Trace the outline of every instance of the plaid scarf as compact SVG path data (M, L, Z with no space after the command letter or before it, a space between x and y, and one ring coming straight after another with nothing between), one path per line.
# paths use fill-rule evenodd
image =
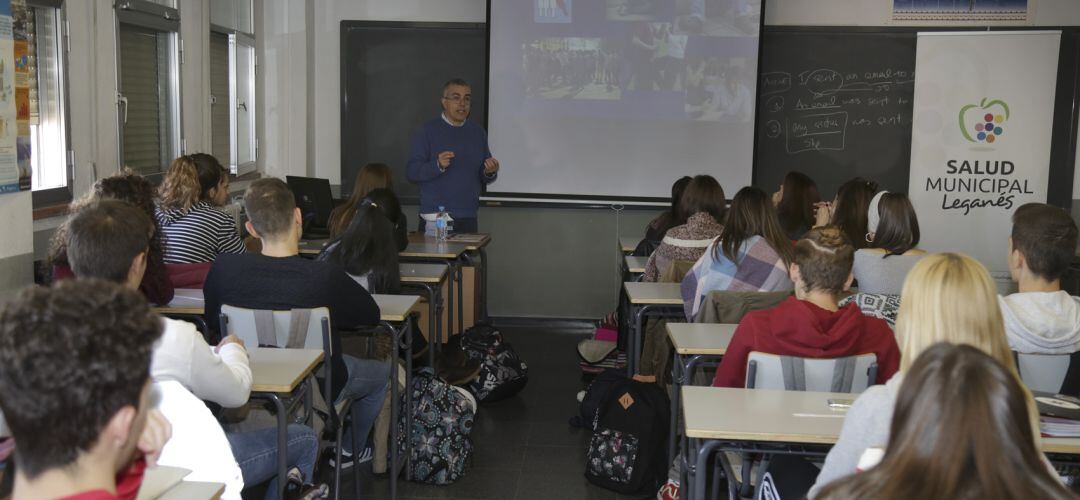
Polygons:
M736 260L732 261L721 251L717 252L719 259L713 259L713 250L719 241L709 247L682 281L681 290L684 301L684 308L688 321L694 318L704 297L711 291L717 290L732 291L760 291L765 292L791 290L794 286L789 278L786 264L777 252L761 236L753 236L743 242L739 249Z

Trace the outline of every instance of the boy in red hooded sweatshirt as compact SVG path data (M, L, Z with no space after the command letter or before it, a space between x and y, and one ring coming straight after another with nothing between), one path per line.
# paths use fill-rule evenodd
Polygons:
M876 354L878 367L877 383L884 383L898 370L900 354L893 332L884 320L863 315L855 302L839 309L838 301L853 281L852 271L854 248L841 230L830 225L812 230L797 242L793 261L789 268L790 277L795 286L795 295L773 309L749 312L741 321L718 368L713 386L745 388L747 358L751 351L808 358L836 358L871 353Z

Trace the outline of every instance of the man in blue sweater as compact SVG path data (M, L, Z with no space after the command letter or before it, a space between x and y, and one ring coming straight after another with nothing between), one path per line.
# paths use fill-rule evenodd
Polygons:
M441 103L443 111L441 117L425 122L412 138L407 168L408 180L420 186L420 214L436 213L441 205L453 217L454 232L473 233L478 231L477 216L480 194L484 185L495 181L500 163L490 154L485 130L476 122L466 122L471 108L471 87L462 79L452 79L444 85ZM425 225L421 218L420 231L424 231Z

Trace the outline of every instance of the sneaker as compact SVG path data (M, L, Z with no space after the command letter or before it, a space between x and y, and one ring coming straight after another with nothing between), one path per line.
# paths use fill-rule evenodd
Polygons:
M366 446L360 455L358 461L353 459L353 454L342 448L342 469L346 469L351 467L355 464L363 464L371 461L373 457L373 450L371 446ZM333 454L329 459L329 465L336 468L336 457Z

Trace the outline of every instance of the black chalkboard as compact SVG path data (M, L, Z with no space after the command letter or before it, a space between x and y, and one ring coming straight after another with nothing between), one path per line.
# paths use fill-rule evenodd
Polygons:
M841 183L857 175L877 180L883 189L907 192L910 157L916 34L912 32L863 32L812 30L808 31L772 29L765 32L761 43L754 184L771 189L779 185L788 170L799 170L815 179L823 197L830 198Z
M343 197L351 193L356 173L365 163L384 162L393 169L395 190L404 203L417 203L418 188L406 179L405 168L411 135L423 122L439 116L442 85L450 78L463 78L473 85L473 104L470 118L486 126L487 38L486 25L477 23L441 23L341 21L341 176Z

